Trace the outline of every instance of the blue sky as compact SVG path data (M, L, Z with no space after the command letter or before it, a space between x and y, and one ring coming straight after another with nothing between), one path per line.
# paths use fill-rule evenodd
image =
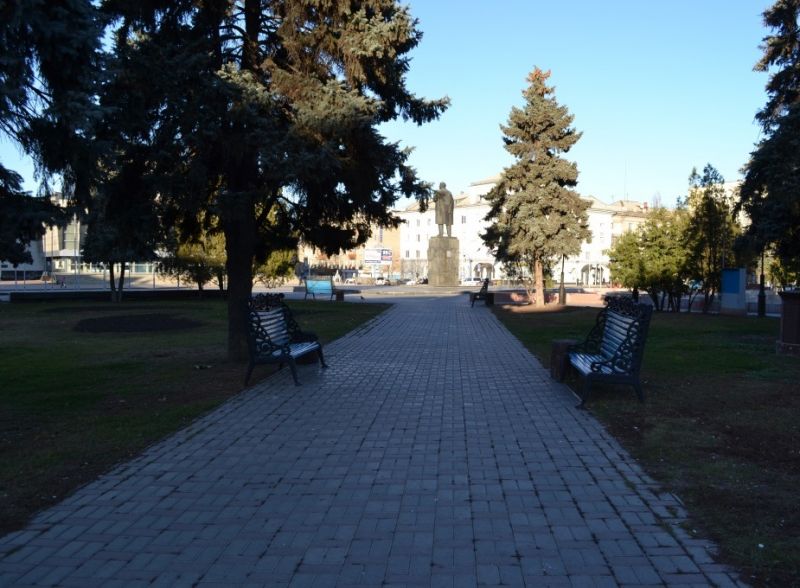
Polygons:
M438 121L421 127L406 123L392 123L383 129L388 138L416 148L410 162L427 182L445 181L455 194L473 182L498 173L513 162L503 147L500 125L506 122L512 106L521 106L527 75L535 66L551 70L556 99L574 115L574 127L584 135L566 157L579 165L579 192L609 202L622 198L651 202L656 193L667 206L686 191L690 169L712 163L727 180L736 180L760 133L753 116L766 100L767 74L752 71L766 33L761 14L772 2L759 0L608 0L603 2L594 0L410 0L411 10L425 36L413 52L408 87L422 97L450 96L453 105Z
M422 179L436 183L444 180L455 194L471 183L499 173L513 161L504 149L499 125L506 122L512 105L520 106L527 75L535 66L551 70L556 99L574 114L574 127L584 135L566 157L579 165L579 192L608 202L625 197L650 202L657 193L668 206L685 192L691 167L712 163L727 180L735 180L760 134L753 115L765 103L767 74L752 71L761 54L760 43L768 31L763 27L761 13L772 3L768 0L605 0L411 0L411 9L424 35L413 56L407 86L418 95L433 98L448 95L453 103L439 120L420 127L402 121L381 127L387 138L415 149L410 160ZM23 174L27 190L35 190L31 165L20 161L16 146L0 138L0 161Z

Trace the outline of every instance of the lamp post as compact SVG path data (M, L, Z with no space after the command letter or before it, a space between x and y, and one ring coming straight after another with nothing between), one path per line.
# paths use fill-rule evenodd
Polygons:
M764 267L765 259L765 254L764 249L762 249L761 260L761 267L759 283L759 289L757 301L757 313L759 317L764 317L766 313L765 279Z
M565 255L562 254L562 259L560 280L559 295L559 302L558 304L562 306L566 305L566 295L565 288L564 273Z

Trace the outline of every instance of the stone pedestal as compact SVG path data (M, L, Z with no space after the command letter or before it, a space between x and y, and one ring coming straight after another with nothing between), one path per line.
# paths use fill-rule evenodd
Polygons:
M784 354L800 356L800 292L781 292L782 305L780 329L780 338L777 343L777 351Z
M436 286L458 286L459 252L459 243L457 238L453 237L442 237L436 236L431 238L430 237L427 257L428 261L428 275L429 285Z

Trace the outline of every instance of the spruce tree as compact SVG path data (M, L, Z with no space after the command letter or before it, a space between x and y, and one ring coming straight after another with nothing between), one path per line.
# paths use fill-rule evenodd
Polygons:
M406 163L408 153L381 137L376 127L399 116L421 124L439 116L448 101L415 98L405 87L409 53L422 37L408 9L395 0L212 0L200 3L159 0L146 4L106 0L102 8L115 19L116 52L134 51L123 71L159 104L150 123L148 159L167 223L180 225L182 235L190 233L202 211L218 216L226 239L229 325L228 350L230 358L241 358L246 352L247 304L251 291L254 265L296 237L331 252L366 242L370 225L396 226L399 221L389 210L400 194L426 201L430 190Z
M776 67L766 86L769 97L766 105L757 115L757 119L762 125L764 137L757 145L744 169L745 177L740 190L740 200L737 206L748 214L751 223L747 230L748 237L765 249L771 246L783 263L789 266L800 264L800 161L800 0L779 0L764 13L764 23L775 31L764 39L764 55L756 65L756 71L767 71Z
M506 149L517 161L504 170L498 182L487 196L491 206L486 218L491 223L483 237L484 242L509 269L521 266L525 268L527 291L536 306L544 306L544 270L552 261L578 253L582 242L590 237L586 212L589 203L581 199L575 190L578 174L577 165L561 158L582 136L571 127L573 119L567 108L558 104L554 96L554 89L545 84L551 73L535 68L528 78L529 86L523 93L525 103L522 108L512 108L507 125L501 126Z

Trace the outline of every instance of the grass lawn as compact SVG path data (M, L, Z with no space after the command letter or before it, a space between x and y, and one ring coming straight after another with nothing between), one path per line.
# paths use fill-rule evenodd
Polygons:
M140 452L145 447L180 428L242 390L246 365L226 362L227 313L223 301L194 301L170 302L130 302L119 304L88 302L57 302L22 304L0 304L0 534L22 527L33 513L60 500L113 465ZM323 342L332 341L386 309L389 305L288 301L301 328L315 331ZM257 366L251 379L251 386L273 372L276 366Z
M755 585L800 586L800 374L800 359L775 354L779 325L778 319L655 313L652 319L641 373L647 402L639 405L632 388L595 386L589 408L644 466L646 470L685 502L692 518L690 530L712 536L720 545L722 558L742 571L744 580ZM551 339L572 337L582 341L593 324L598 310L568 307L563 311L528 312L510 308L496 310L498 317L548 367Z

